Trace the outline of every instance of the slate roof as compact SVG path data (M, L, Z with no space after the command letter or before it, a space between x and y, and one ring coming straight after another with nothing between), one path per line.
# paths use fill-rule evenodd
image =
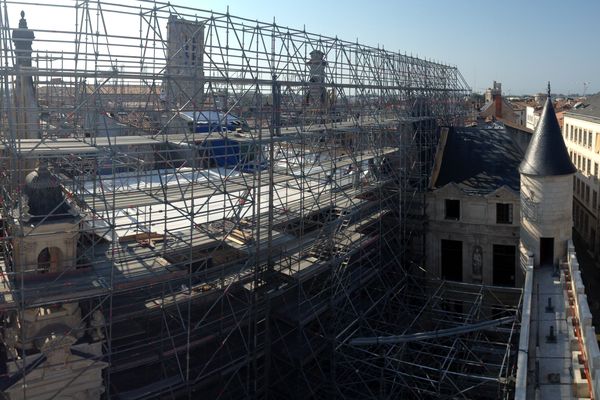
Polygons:
M534 176L554 176L571 174L577 171L571 160L563 139L562 134L550 97L548 97L541 116L533 136L527 149L525 157L518 170L523 174Z
M574 115L593 118L598 119L600 118L600 93L587 97L583 102L583 106L579 108L567 111L567 115Z
M476 127L472 128L455 128L449 130L447 139L442 158L440 169L434 188L440 188L451 182L455 183L460 189L468 193L484 195L492 192L504 185L519 193L520 188L520 178L518 170L519 164L523 158L523 152L511 135L507 133L505 129L488 129Z

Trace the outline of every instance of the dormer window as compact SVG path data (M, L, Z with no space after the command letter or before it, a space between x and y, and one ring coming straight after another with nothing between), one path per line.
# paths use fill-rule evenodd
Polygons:
M446 199L445 202L445 219L452 220L460 220L460 200Z

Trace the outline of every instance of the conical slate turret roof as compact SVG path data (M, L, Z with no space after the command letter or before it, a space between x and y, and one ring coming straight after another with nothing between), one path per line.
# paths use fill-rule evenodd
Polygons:
M535 132L528 147L524 158L519 167L519 172L522 174L536 176L552 176L572 174L576 172L576 168L571 161L566 147L561 132L551 100L550 95L548 95L543 111Z

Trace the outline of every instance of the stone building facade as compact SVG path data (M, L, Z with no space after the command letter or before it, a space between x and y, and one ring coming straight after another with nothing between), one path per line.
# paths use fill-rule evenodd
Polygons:
M456 281L503 286L521 286L523 277L518 271L519 221L520 207L518 166L522 159L525 145L522 134L503 129L462 128L443 132L437 154L427 201L428 226L426 235L428 272L433 276Z
M526 146L520 133L507 129L461 128L442 133L431 179L430 191L427 196L427 270L432 276L454 281L500 286L523 286L525 277L522 268L532 259L534 267L557 266L567 256L567 245L572 235L573 175L576 171L566 148L549 95L537 127Z
M513 286L521 284L521 274L517 274L517 251L519 239L519 194L505 185L485 195L475 195L464 192L455 184L451 183L429 194L428 199L428 265L432 274L447 279L472 283L483 283L489 285L502 285ZM458 215L452 215L452 202L459 208Z
M564 119L562 131L564 141L567 147L570 159L577 169L572 182L574 199L573 206L573 218L575 230L596 258L600 258L600 229L599 214L600 202L599 198L600 190L600 93L587 98L583 104L564 113Z

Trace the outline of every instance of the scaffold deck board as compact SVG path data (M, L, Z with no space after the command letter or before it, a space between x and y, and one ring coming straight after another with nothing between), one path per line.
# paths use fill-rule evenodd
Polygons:
M8 150L15 151L22 157L33 157L37 158L41 156L52 157L56 157L68 155L91 155L98 153L98 149L78 139L72 138L46 138L44 139L21 139L0 141L0 151L4 151Z
M100 211L148 206L163 203L169 203L209 197L218 194L233 194L252 189L256 190L258 181L264 184L260 186L264 192L268 190L266 175L259 181L251 174L243 174L239 176L227 177L220 180L205 180L197 182L182 182L177 185L159 186L149 189L120 189L116 191L108 190L102 191L102 186L94 193L90 193L88 188L85 194L77 195L81 203L93 210ZM371 154L367 154L354 157L345 157L338 160L326 161L320 163L306 173L288 175L280 173L273 173L273 184L290 183L300 180L305 183L310 184L304 179L320 177L324 180L328 176L324 171L335 171L347 166L372 159L379 155ZM381 154L387 154L395 150L388 149ZM352 176L347 176L347 179L352 179ZM105 179L110 181L110 176Z

